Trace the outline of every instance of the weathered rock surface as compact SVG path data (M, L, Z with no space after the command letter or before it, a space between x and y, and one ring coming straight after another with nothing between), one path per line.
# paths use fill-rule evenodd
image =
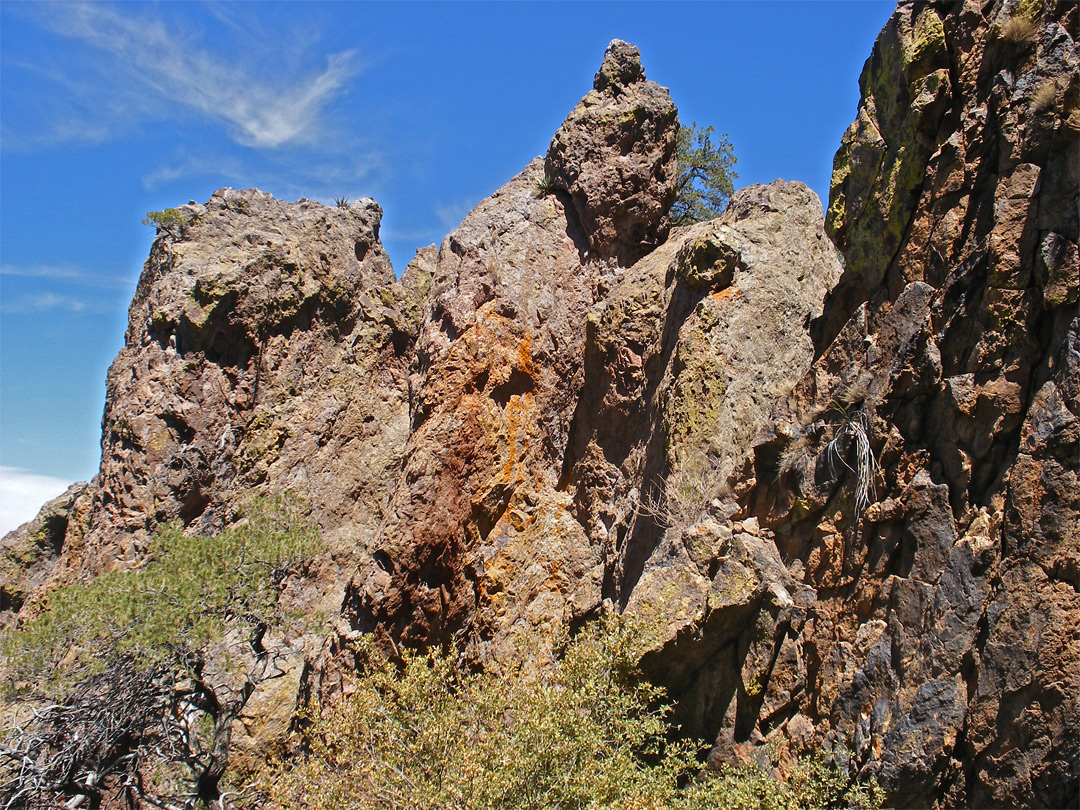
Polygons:
M577 512L593 543L604 549L604 597L626 605L648 558L667 529L678 531L713 513L727 518L734 509L732 473L742 468L751 441L764 423L774 400L808 367L814 355L807 324L820 313L822 297L842 272L835 250L824 234L820 202L803 184L778 181L768 186L753 186L736 193L723 217L675 231L666 243L630 269L600 307L589 316L589 337L585 349L585 382L565 469L566 485L573 494Z
M972 0L959 4L901 2L863 70L863 101L837 156L827 218L806 186L779 181L738 191L722 218L670 231L676 113L665 89L646 80L636 48L613 40L590 90L539 157L395 278L378 240L379 207L367 200L342 209L223 189L204 206L188 205L158 234L132 306L126 345L109 374L101 475L47 506L37 520L4 539L0 565L0 616L7 622L50 584L138 563L153 526L172 518L201 533L227 526L248 490L297 493L310 504L329 548L291 598L303 607L341 612L340 633L281 648L284 675L253 696L233 733L238 758L254 756L289 725L299 695L347 688L349 633L371 630L388 645L455 643L474 664L519 654L523 637L539 651L554 634L610 608L641 618L644 667L672 690L684 730L713 740L712 763L825 751L855 752L851 771L878 777L893 807L1004 806L1061 807L1076 803L1080 769L1080 315L1078 191L1080 107L1075 3Z
M35 522L4 540L14 554L43 549L19 583L8 575L2 583L5 610L18 608L31 586L86 578L106 569L138 565L155 526L177 519L193 532L212 534L234 521L249 492L294 493L310 506L326 547L311 567L312 576L286 594L293 607L333 615L339 608L344 586L380 523L409 429L408 364L430 278L430 251L422 251L398 281L377 237L382 211L371 199L334 209L314 202L284 203L260 191L223 189L203 205L183 205L160 227L131 305L125 344L109 371L103 429L101 470L93 482L47 506ZM320 642L313 638L282 646L274 654L294 687L290 695L281 693L282 679L267 680L252 697L250 710L262 713L237 724L232 740L239 752L258 744L274 728L287 729L296 709L295 677Z
M796 750L851 745L858 770L878 777L893 806L1074 806L1080 781L1080 624L1078 435L1077 266L1080 86L1075 3L970 3L946 5L902 3L880 36L862 76L863 102L837 156L827 226L847 259L845 273L815 327L819 358L774 412L756 444L739 504L773 534L787 568L800 579L787 625L780 610L766 640L744 643L725 676L742 663L714 756L749 756L754 743L780 738ZM857 426L864 431L876 461L865 512L858 508ZM742 697L758 687L753 660L769 660L770 676L747 714Z
M584 97L554 136L545 161L546 178L551 187L569 192L572 208L596 256L617 258L621 264L630 264L664 240L671 224L667 215L675 198L677 174L675 163L677 112L665 89L646 80L637 47L614 39L594 80L594 90Z
M309 504L331 551L325 564L349 571L379 523L408 430L407 363L417 324L410 322L427 290L422 255L398 281L377 238L381 209L371 200L333 209L314 202L283 203L262 192L219 190L207 204L180 207L185 224L159 232L131 306L126 345L110 369L103 427L103 458L86 542L94 570L136 562L150 530L160 521L178 519L193 530L209 533L232 521L245 490L292 491Z
M46 503L35 518L5 535L0 543L0 627L7 627L19 613L28 600L32 601L43 585L53 574L60 556L66 549L70 558L78 559L71 552L80 547L89 517L94 492L89 484L81 482L72 485L66 492Z
M666 231L674 170L675 109L665 89L646 80L636 48L616 40L610 44L594 88L570 115L552 141L546 161L538 159L476 209L442 243L417 346L416 373L411 377L413 430L375 559L354 578L343 610L352 625L410 643L445 641L461 631L482 657L490 641L498 648L515 632L572 623L597 607L600 559L559 486L567 444L583 378L581 362L586 336L584 316L622 272L620 265L648 250Z

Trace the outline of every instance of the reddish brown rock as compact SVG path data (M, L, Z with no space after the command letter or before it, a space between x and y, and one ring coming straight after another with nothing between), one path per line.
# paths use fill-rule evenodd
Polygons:
M89 484L81 482L72 485L66 492L46 503L34 519L7 533L0 542L0 627L7 627L23 609L40 597L42 587L56 572L57 564L66 545L69 561L77 564L79 559L72 551L81 548L93 500L93 488Z
M101 471L91 486L94 502L83 544L65 547L65 554L77 556L81 574L137 563L152 530L162 521L179 520L193 531L212 533L232 521L247 491L293 492L310 505L329 548L311 598L324 609L336 609L344 581L379 521L408 431L407 354L415 334L415 313L425 294L426 271L417 263L398 282L377 237L382 210L370 199L334 209L314 202L283 203L262 192L224 189L204 204L175 208L177 222L160 228L131 306L125 346L109 370Z
M562 626L596 609L599 601L599 551L589 541L565 494L558 492L566 447L582 381L581 359L586 331L583 317L619 274L618 264L648 251L667 229L666 212L670 204L676 116L666 90L645 80L636 49L618 41L610 45L593 91L575 108L553 140L546 164L539 159L473 211L442 243L417 348L417 369L412 378L413 426L404 465L374 561L359 573L349 590L344 611L351 624L411 643L442 641L463 630L478 657L499 653L515 634Z
M618 40L611 41L594 82L594 90L583 98L553 137L545 163L545 179L553 188L569 192L573 210L586 234L591 251L600 258L612 257L627 266L664 240L670 226L668 213L675 198L677 173L676 158L677 111L664 88L646 80L637 47Z
M4 559L24 558L21 576L5 567L0 572L5 612L24 606L60 582L88 579L105 569L139 565L152 532L164 521L178 521L191 532L211 534L232 523L249 494L291 492L308 505L325 544L303 579L291 580L284 597L290 608L333 616L340 606L344 586L380 523L409 430L408 367L430 281L431 250L422 251L398 281L377 237L382 210L371 199L332 208L314 202L284 203L262 192L223 189L203 205L191 204L165 212L131 306L125 345L109 371L99 476L46 507L35 522L5 538ZM313 622L304 638L267 637L262 640L283 675L258 684L232 730L233 765L257 761L293 721L308 660L315 660L327 628ZM202 676L234 695L245 687L224 650L211 647Z

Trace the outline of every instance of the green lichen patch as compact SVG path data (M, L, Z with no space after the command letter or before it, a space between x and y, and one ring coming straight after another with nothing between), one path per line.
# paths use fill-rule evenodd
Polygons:
M915 23L908 67L908 83L913 83L933 70L947 65L948 60L946 40L942 20L932 8L925 8Z
M281 449L290 435L289 427L278 422L273 413L263 412L256 415L245 429L240 448L239 467L241 472L248 472L258 468L264 472L269 465L279 457Z

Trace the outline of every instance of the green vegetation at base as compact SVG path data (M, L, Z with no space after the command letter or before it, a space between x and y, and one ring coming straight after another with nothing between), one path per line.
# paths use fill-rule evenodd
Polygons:
M876 788L851 784L839 770L816 760L797 766L792 779L783 782L753 768L728 768L702 776L698 756L700 744L675 738L669 720L671 707L662 690L644 680L636 666L635 628L622 620L606 619L589 626L562 647L561 655L537 671L516 665L466 673L447 654L404 652L399 666L386 661L368 636L355 645L360 674L350 695L331 705L310 705L304 714L297 755L274 760L260 779L261 807L321 810L383 808L390 810L536 810L556 808L586 810L703 810L718 807L758 810L880 806Z
M711 125L700 129L695 122L689 126L680 126L677 137L678 178L676 184L676 199L670 211L672 225L685 225L712 219L722 214L734 190L734 181L739 176L732 170L737 161L726 134L720 136L717 142L713 143L714 129Z
M32 721L12 728L0 748L0 798L4 806L54 807L57 797L83 795L95 807L103 789L125 782L133 796L143 791L139 768L149 762L175 765L168 786L155 786L184 807L218 798L218 783L227 765L232 724L259 683L280 674L275 654L266 643L269 634L282 632L294 621L278 601L285 581L318 549L317 533L296 503L286 498L252 500L245 512L245 521L214 538L184 535L176 526L162 528L151 543L145 565L136 570L106 572L89 583L56 588L35 616L2 639L13 701Z

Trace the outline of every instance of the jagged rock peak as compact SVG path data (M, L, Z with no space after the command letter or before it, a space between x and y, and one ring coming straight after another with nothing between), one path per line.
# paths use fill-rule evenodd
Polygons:
M331 549L346 532L345 550L362 547L365 535L381 518L372 507L382 471L394 469L407 432L406 357L418 328L420 303L426 291L421 267L411 269L399 283L378 237L382 209L371 198L331 207L308 199L288 203L256 189L220 189L203 204L191 203L151 215L159 229L129 311L126 344L110 368L103 424L102 459L82 564L90 570L138 564L146 539L160 521L177 519L201 533L213 533L233 518L244 490L291 491L309 503Z
M554 191L568 191L574 212L588 238L589 249L594 256L628 267L665 240L670 226L668 212L675 199L677 170L676 154L677 112L666 88L646 80L637 47L614 39L594 80L594 88L576 106L553 137L545 161L546 181Z
M645 73L640 60L640 51L636 46L618 39L613 39L608 45L603 62L594 79L594 90L603 91L610 87L615 88L616 92L623 90L629 84L645 81Z

